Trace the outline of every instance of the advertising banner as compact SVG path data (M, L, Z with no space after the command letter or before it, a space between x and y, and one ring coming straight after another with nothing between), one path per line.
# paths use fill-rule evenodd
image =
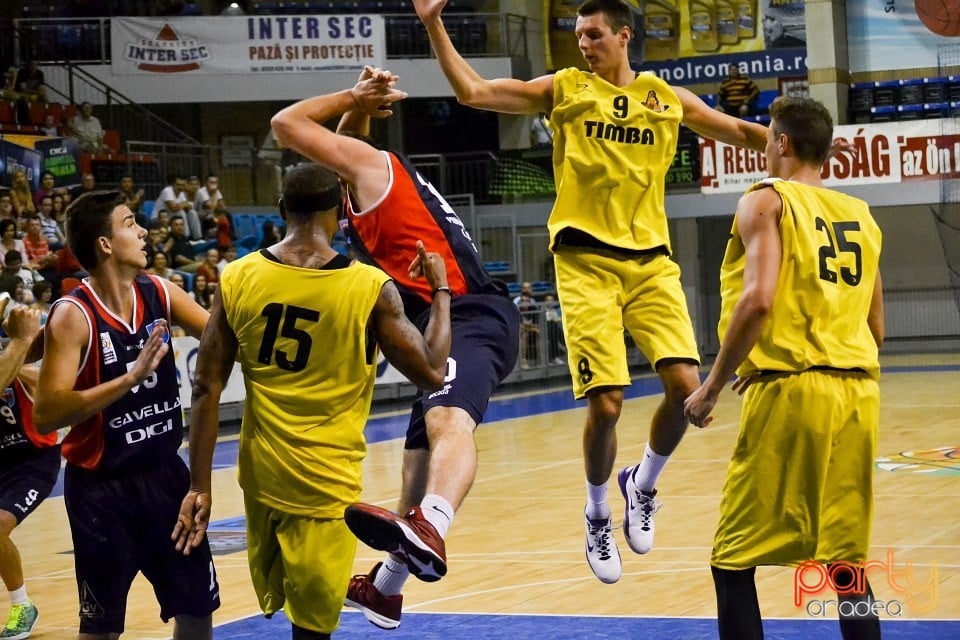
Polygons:
M834 136L851 141L856 149L856 155L842 154L827 161L821 173L825 185L830 187L894 183L909 183L923 180L960 179L960 134L946 135L941 133L940 120L915 120L917 121L841 126L835 127ZM762 153L728 145L712 140L701 140L701 192L706 193L732 193L743 192L754 183L767 177L766 161Z
M34 149L43 154L43 170L52 173L55 179L55 187L63 187L75 185L80 183L80 154L78 141L74 138L39 138L34 143Z
M932 2L922 3L911 0L846 0L847 23L847 45L849 57L850 72L888 71L894 69L936 68L939 64L939 51L945 45L960 45L960 23L939 19L924 12L923 7L937 5ZM952 63L957 64L956 53ZM944 7L951 2L939 3Z
M112 68L114 75L161 74L298 73L321 71L360 69L365 65L382 66L385 58L384 19L379 15L331 15L135 18L114 18L111 22Z
M630 61L635 69L653 71L669 83L682 85L719 82L727 76L729 65L736 64L752 78L806 75L805 0L627 0L634 10L635 36L630 45ZM548 48L553 69L569 66L585 67L574 32L579 0L544 0L548 29Z
M11 185L13 174L18 170L22 170L26 173L27 179L31 186L31 191L39 190L43 155L31 148L12 142L13 136L5 136L0 139L0 184L7 187Z

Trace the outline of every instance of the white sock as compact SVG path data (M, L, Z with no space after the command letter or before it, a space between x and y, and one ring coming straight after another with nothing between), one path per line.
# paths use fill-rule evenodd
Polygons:
M588 481L586 482L587 494L587 502L585 510L586 517L590 519L600 519L610 517L611 512L607 502L608 482L601 485L593 485Z
M634 481L640 490L651 492L654 490L658 479L670 457L669 455L660 455L653 451L648 443L646 446L643 458L639 465L635 466L633 477Z
M445 538L454 517L454 510L451 504L441 496L437 494L427 494L421 502L420 507L424 518L434 526L441 538Z
M11 604L18 604L25 605L29 603L26 589L25 584L19 588L15 590L9 592Z
M409 570L405 562L397 559L392 555L388 555L376 575L374 579L373 585L380 593L386 596L396 595L400 593L409 575Z

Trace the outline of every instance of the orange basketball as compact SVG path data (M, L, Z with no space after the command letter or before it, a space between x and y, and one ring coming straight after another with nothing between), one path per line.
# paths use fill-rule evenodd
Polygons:
M915 10L922 23L932 32L945 37L953 37L960 36L960 3L956 0L914 0Z

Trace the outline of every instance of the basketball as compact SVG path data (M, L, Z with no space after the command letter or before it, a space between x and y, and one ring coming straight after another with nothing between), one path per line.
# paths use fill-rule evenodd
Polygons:
M953 37L960 36L960 3L955 0L914 0L915 10L922 23L932 32L945 37Z

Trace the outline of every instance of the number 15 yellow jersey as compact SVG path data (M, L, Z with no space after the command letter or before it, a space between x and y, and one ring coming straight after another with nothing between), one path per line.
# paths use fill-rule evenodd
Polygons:
M367 330L370 315L388 276L377 269L356 262L341 268L310 269L281 264L257 252L226 265L219 285L226 317L238 340L238 358L242 366L246 396L239 446L239 483L247 495L283 512L320 518L341 518L345 506L360 499L362 463L366 451L363 429L369 413L376 374L377 352Z

